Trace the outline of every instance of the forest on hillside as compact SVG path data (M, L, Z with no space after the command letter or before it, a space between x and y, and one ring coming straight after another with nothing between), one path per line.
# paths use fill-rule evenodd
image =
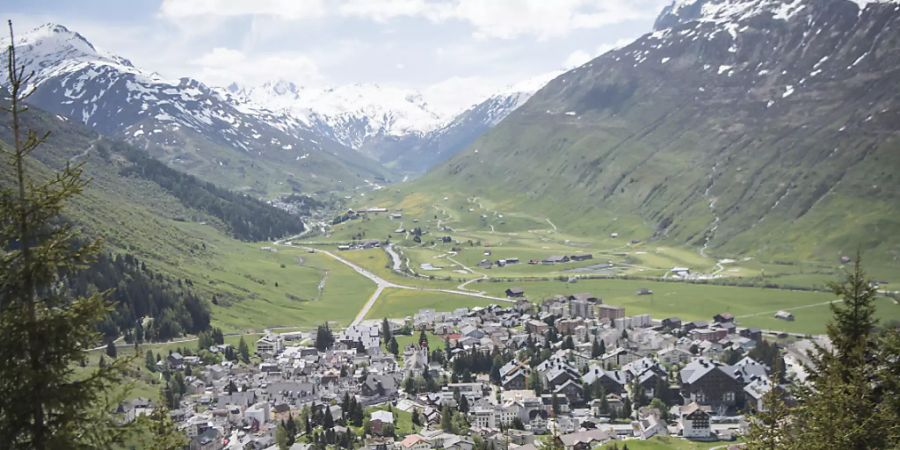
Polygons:
M191 291L192 284L191 280L174 280L152 270L136 257L130 254L119 254L99 253L95 261L87 269L69 274L64 281L65 287L73 297L86 296L100 292L105 292L114 309L97 327L107 341L124 335L126 342L164 341L187 333L195 334L210 328L210 313L208 304Z
M263 241L300 233L304 228L302 221L296 216L267 204L258 199L217 187L210 183L202 181L193 176L179 172L135 149L116 142L113 148L125 155L132 164L122 169L120 175L143 178L154 182L173 195L186 207L202 211L221 220L226 226L229 233L236 238L245 241Z

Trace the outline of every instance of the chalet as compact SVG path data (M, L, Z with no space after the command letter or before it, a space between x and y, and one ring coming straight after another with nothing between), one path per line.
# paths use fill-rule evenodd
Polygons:
M574 261L584 261L593 259L593 258L592 254L575 254L569 256L569 260Z
M742 401L743 385L734 375L732 368L717 361L712 361L705 358L698 358L687 365L680 372L682 396L687 400L715 408L735 406Z
M507 289L506 289L505 293L508 298L519 298L524 297L525 292L523 288L519 287L512 287Z
M358 246L363 249L367 249L376 248L381 246L381 241L380 241L376 239L371 239L369 240L360 241L358 245Z
M391 219L402 219L403 215L399 212L394 212L396 213L391 213L390 216Z
M184 358L182 354L178 352L171 352L167 358L167 363L170 369L181 369L184 365Z
M604 364L608 364L617 367L630 363L640 358L641 357L632 351L621 347L619 347L601 356L601 360Z
M739 331L739 335L755 341L759 341L762 337L761 329L755 328L744 328Z
M369 422L372 433L376 435L383 435L387 431L386 426L393 427L394 423L393 413L387 411L373 411Z
M708 327L708 323L704 321L692 321L694 322L689 322L683 325L684 332L685 331L690 331L694 329L703 328L704 328Z
M567 256L561 255L563 256L555 255L557 256L552 256L545 258L540 262L543 264L553 264L568 263L571 259Z
M379 375L370 373L362 383L360 392L363 397L367 397L370 401L369 404L374 404L397 393L397 385L396 381L393 377L386 375Z
M706 439L711 436L710 419L710 409L695 402L693 402L680 408L679 425L682 431L682 437L689 439Z
M648 295L652 295L653 293L653 291L647 288L641 288L637 290L637 295L642 296Z
M403 450L430 450L432 445L421 436L417 434L410 434L403 439L396 448Z
M638 419L634 425L634 436L640 439L648 439L654 436L659 435L663 436L668 435L668 429L665 421L661 420L661 412L655 408L644 407L639 409L638 414Z
M661 324L664 328L673 329L681 328L682 322L680 318L676 317L671 317L662 319Z
M613 439L607 430L600 430L597 429L560 435L558 438L566 450L589 450L598 447L602 444Z
M782 310L775 312L774 317L777 319L788 321L794 321L794 315L790 312Z
M592 385L597 382L602 386L607 393L620 394L624 393L627 382L627 377L624 371L604 370L597 365L590 367L588 371L582 376L582 380L585 385Z
M694 329L689 332L691 339L704 341L717 342L728 335L727 329L717 327L715 328L702 328Z
M679 278L686 278L690 277L690 269L685 267L675 267L670 270L670 272L674 277Z
M571 294L566 297L570 301L581 301L591 303L601 303L600 298L590 293L579 293L575 294Z
M768 378L762 378L757 380L756 380L744 387L744 391L748 406L753 410L758 411L765 411L764 396L773 388Z
M520 263L520 259L515 257L510 257L512 258L505 258L506 264L518 264Z
M504 390L519 390L526 388L528 377L531 372L530 368L514 362L510 362L501 368L500 372L501 378L501 384ZM509 367L512 363L513 367Z
M717 323L733 323L735 319L733 314L725 312L726 313L721 313L717 314L713 317L713 321Z

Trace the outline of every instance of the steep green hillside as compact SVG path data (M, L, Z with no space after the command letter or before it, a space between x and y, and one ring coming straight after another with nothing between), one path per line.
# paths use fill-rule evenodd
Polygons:
M34 109L26 115L27 127L51 133L49 140L32 155L28 173L41 179L67 164L83 163L84 175L92 182L64 211L65 218L74 222L86 237L100 237L110 257L90 274L70 281L75 293L115 287L112 298L121 304L116 315L101 328L109 335L126 330L126 324L146 315L160 320L170 309L178 316L161 322L179 325L172 329L154 329L156 336L165 338L207 326L198 308L208 310L205 320L228 331L259 330L271 326L313 326L327 319L348 323L369 294L366 280L351 270L302 251L270 249L271 243L244 243L302 231L300 220L257 200L220 189L170 169L156 161L136 155L131 147L102 137L84 127ZM0 117L0 140L5 148L10 136L7 121ZM0 183L10 183L12 173L5 162L0 173ZM117 264L118 256L137 258L142 264ZM146 297L134 289L158 292L148 305ZM336 305L347 314L325 314Z
M861 248L877 276L900 276L900 176L900 114L900 12L889 4L871 4L861 15L853 2L805 0L806 7L784 19L769 11L740 11L736 17L682 17L666 21L667 26L553 80L522 107L461 154L391 197L398 205L429 204L452 192L488 199L498 208L549 217L564 231L585 234L618 233L629 239L656 239L689 245L714 255L762 255L775 260L832 262Z

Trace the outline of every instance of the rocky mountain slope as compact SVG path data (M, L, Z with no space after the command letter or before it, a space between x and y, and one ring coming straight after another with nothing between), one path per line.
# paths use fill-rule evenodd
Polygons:
M522 104L557 72L514 85L485 99L457 115L438 112L420 93L413 90L369 84L357 84L327 88L308 88L284 81L270 82L257 87L242 87L235 84L221 90L222 94L246 113L260 117L287 130L307 128L360 152L402 173L415 175L420 174L464 148Z
M263 196L281 192L347 189L385 177L387 172L376 163L308 128L276 126L267 122L265 117L245 113L216 91L193 79L167 80L136 67L126 59L97 49L84 37L60 25L48 24L17 37L18 62L35 74L30 84L36 89L29 102L48 111L79 121L108 136L120 138L145 149L151 154L171 166L226 187Z
M678 0L661 12L655 30L625 47L610 52L551 81L520 108L462 152L409 188L413 191L461 191L494 199L500 206L548 213L561 228L594 233L616 232L634 239L662 239L686 243L713 254L760 254L831 260L860 248L880 263L896 265L900 258L900 220L895 212L900 196L900 5L895 1L867 2L863 8L848 0Z

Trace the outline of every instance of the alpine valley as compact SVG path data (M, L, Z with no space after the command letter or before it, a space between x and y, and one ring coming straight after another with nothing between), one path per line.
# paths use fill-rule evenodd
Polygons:
M0 40L0 160L0 448L367 450L839 449L900 448L900 10L900 0L332 0L326 1L98 0L87 2L8 2L10 38ZM15 22L40 23L51 18L94 30L95 41L130 48L141 65L98 47L68 26L51 22L27 31ZM194 77L171 78L137 66L183 70Z

